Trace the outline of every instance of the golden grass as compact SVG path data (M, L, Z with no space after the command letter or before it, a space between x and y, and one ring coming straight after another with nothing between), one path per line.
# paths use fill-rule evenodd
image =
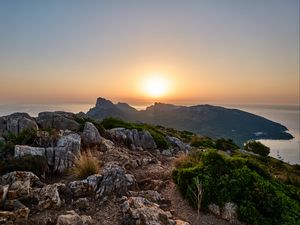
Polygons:
M71 172L76 178L80 179L84 179L91 175L99 173L99 169L101 168L99 166L99 162L95 157L94 158L90 152L87 152L78 157L75 161L75 165Z

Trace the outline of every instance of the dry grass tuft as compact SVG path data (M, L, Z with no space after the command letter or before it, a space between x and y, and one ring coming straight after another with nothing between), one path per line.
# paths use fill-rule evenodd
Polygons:
M88 150L87 152L83 154L75 160L75 165L73 169L72 168L72 173L75 177L80 179L84 179L91 175L99 173L100 166L99 165L99 161L94 157L92 155Z

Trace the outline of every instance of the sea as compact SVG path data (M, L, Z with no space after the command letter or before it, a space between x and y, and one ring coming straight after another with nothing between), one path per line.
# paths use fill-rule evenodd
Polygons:
M225 107L238 109L252 113L266 118L279 123L287 127L289 133L293 135L294 138L290 140L258 140L270 148L270 156L292 164L300 164L300 113L299 106L295 105L222 105ZM37 116L39 112L46 111L65 111L77 113L78 112L86 112L95 105L92 104L0 104L0 116L8 115L14 112L26 112L32 116ZM140 109L144 109L144 106L134 106L135 108Z

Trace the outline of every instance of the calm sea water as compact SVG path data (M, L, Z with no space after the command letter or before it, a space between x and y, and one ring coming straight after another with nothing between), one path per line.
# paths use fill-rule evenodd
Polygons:
M288 128L290 133L295 137L291 140L260 140L261 142L270 147L271 151L270 154L271 156L293 164L300 164L300 132L299 123L300 114L298 106L274 106L252 105L225 105L225 107L239 109L262 116L269 119L282 124ZM10 114L14 112L26 112L33 116L37 116L38 113L44 111L67 111L76 113L81 111L85 112L95 105L91 104L54 104L50 105L36 104L0 104L0 116L6 115ZM140 106L133 106L138 109L142 109L146 107Z

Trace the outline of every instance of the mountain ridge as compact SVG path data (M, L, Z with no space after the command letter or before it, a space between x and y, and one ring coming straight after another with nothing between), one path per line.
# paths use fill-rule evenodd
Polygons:
M172 104L157 102L143 110L137 110L126 103L120 103L114 104L109 100L102 98L98 98L95 107L91 108L87 113L88 116L99 120L109 117L114 117L135 122L140 122L149 123L155 125L160 125L180 130L185 130L214 138L218 138L222 137L232 139L238 143L241 144L251 139L282 139L286 140L294 138L293 136L287 132L288 128L281 124L260 116L245 111L206 104L189 106L179 106Z

